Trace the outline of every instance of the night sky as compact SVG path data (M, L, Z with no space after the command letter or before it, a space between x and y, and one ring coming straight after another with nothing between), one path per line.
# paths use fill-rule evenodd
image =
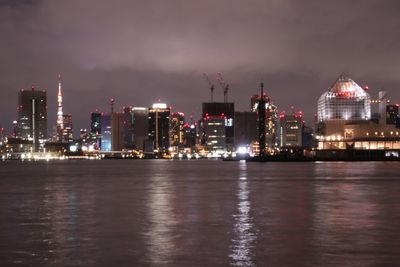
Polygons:
M21 88L29 89L32 84L48 91L49 129L56 123L56 110L57 76L60 72L63 78L64 112L73 114L75 130L89 127L90 113L97 108L103 111L109 111L109 98L116 98L116 107L119 111L124 106L148 106L160 99L172 107L174 111L181 111L198 118L201 112L201 103L210 99L208 85L201 75L207 72L214 80L216 72L221 72L224 78L231 86L228 99L235 102L236 110L244 111L249 109L250 96L258 91L259 82L264 81L268 93L280 111L289 110L292 105L306 113L306 122L311 124L319 96L334 82L341 72L345 72L362 86L368 85L374 99L379 89L385 88L393 102L400 102L400 15L400 1L375 0L343 1L256 0L148 1L70 0L66 1L44 0L0 0L0 125L9 129L12 121L16 118L17 93ZM214 99L223 101L223 89L216 87Z

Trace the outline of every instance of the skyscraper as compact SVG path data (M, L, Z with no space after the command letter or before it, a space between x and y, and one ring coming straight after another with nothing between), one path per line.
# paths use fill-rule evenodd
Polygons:
M90 135L92 140L96 145L96 149L102 148L101 147L101 135L102 133L101 128L102 130L101 123L101 117L102 117L101 113L97 112L93 112L92 114L91 112L91 133Z
M112 151L121 151L124 147L124 113L122 113L116 112L112 114L111 134L112 146Z
M185 132L184 131L184 126L185 122L184 113L178 112L176 112L171 115L170 124L170 146L178 149L183 147L184 143Z
M61 131L62 141L68 143L73 142L73 130L72 119L72 115L70 114L64 114L63 116L63 120L62 124L63 126Z
M221 154L228 150L228 151L233 150L234 144L234 103L227 103L214 102L210 103L203 103L202 108L202 123L201 121L202 137L203 143L210 149L208 150Z
M283 111L280 115L281 132L281 148L300 148L304 145L302 143L303 135L303 128L304 124L303 117L303 112L296 112L296 114L293 110L291 114L286 114Z
M132 149L133 147L133 119L132 108L130 107L124 107L123 110L123 129L124 141L124 145L123 145L125 149Z
M252 142L257 141L257 117L255 112L251 111L247 111L245 112L235 112L235 135L234 133L235 141L235 145L236 147L241 146L246 146L251 144Z
M111 151L112 149L112 140L111 121L111 115L107 114L101 114L101 151Z
M149 112L148 108L142 107L133 107L132 110L132 117L133 144L135 148L135 149L143 151L144 147L145 140L149 139L148 138L149 132Z
M42 144L43 145L47 138L47 96L46 91L38 91L32 86L32 90L22 90L19 92L18 121L18 137L25 140L29 140L33 142L33 146L36 152Z
M277 134L278 122L278 110L276 106L272 104L271 99L268 95L264 93L263 97L265 105L265 137L266 147L271 148L275 147L278 138ZM258 107L258 104L260 100L261 99L259 95L253 95L251 98L251 107L252 111L256 112Z
M154 146L153 147L155 151L159 154L167 153L170 145L169 142L169 134L170 112L170 108L166 104L162 103L157 103L152 105L152 106L149 110L149 140L153 142Z

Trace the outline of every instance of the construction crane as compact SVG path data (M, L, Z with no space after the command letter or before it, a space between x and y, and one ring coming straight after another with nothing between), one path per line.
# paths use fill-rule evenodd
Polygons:
M223 90L224 98L224 99L225 104L228 100L228 96L229 86L222 77L222 74L221 73L217 73L217 80L218 80L220 85Z
M210 80L207 74L205 73L203 73L203 76L207 81L210 87L211 97L211 102L213 102L213 97L214 85Z

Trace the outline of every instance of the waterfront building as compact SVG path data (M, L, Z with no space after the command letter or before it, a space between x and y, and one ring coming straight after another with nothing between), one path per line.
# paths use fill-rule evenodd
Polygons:
M72 115L70 114L63 114L62 117L63 117L62 124L63 126L61 130L61 141L66 143L70 143L73 142L73 130L72 119Z
M236 148L241 147L248 147L253 142L257 141L257 135L258 137L257 130L258 126L257 125L257 116L256 112L250 111L243 112L235 112L235 127L234 136L235 144Z
M103 114L102 112L101 117L101 147L101 151L106 151L104 152L111 151L112 149L112 142L111 119L111 115L109 114Z
M95 145L96 149L100 149L101 147L101 137L102 131L101 120L102 115L100 112L96 111L97 112L92 112L91 115L90 132L91 140Z
M37 90L32 86L32 90L22 90L19 92L18 103L19 103L18 108L17 137L25 140L32 141L34 151L38 151L42 147L47 139L47 95L46 91L42 90L42 91Z
M125 133L124 124L124 113L116 112L115 111L112 115L111 122L111 137L112 143L111 148L112 146L112 151L122 151L124 148L124 138L125 140L124 131Z
M328 91L322 94L318 101L318 121L321 122L332 120L370 120L371 116L371 104L370 95L362 88L350 78L346 74L342 73L328 90Z
M398 109L390 105L385 91L380 91L378 100L370 100L369 94L344 74L342 74L328 92L324 93L318 101L318 121L316 135L318 142L318 150L348 150L352 151L365 150L396 150L400 149L399 129L395 127L396 118L398 113ZM379 103L379 112L371 119L370 103Z
M132 123L133 145L135 149L143 151L145 142L148 138L149 132L149 109L144 107L133 107L132 110Z
M174 151L178 151L183 148L184 144L185 133L184 129L185 121L184 113L180 112L176 112L171 115L170 124L170 143L171 147Z
M184 126L184 147L193 149L196 145L197 135L197 128L195 124L190 124L186 123Z
M225 122L228 118L223 114L219 116L210 116L206 115L203 119L202 124L202 133L204 137L204 144L209 150L211 152L219 154L223 154L227 151L227 147L226 142L227 141L226 134L226 129Z
M396 125L396 122L399 117L399 105L397 104L395 105L386 105L386 115L385 113L386 124Z
M278 133L278 110L276 106L271 102L270 96L264 93L263 97L265 105L265 145L267 149L271 151L271 149L275 148L278 144L279 137L277 133ZM258 106L260 99L260 95L253 95L251 98L251 109L253 112L257 112ZM257 116L258 119L258 113ZM258 132L258 127L257 130Z
M304 125L303 114L302 112L294 112L293 110L291 114L287 114L283 112L279 115L280 119L280 135L281 135L280 139L281 143L280 144L281 148L303 148L303 129Z
M162 103L154 103L149 110L149 128L148 139L153 142L153 148L155 153L160 154L168 153L168 150L170 146L169 130L170 116L170 108L166 104Z
M123 128L124 142L123 147L126 149L133 149L134 145L133 144L133 121L132 108L130 107L124 107L123 110Z
M203 103L202 108L201 130L201 134L202 144L206 146L210 152L216 153L221 155L228 151L233 151L234 147L234 103L220 102L213 102L211 103Z

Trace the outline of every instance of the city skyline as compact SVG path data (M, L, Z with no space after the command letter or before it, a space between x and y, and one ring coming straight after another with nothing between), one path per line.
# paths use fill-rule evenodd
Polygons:
M266 91L280 111L289 110L291 106L304 111L307 123L311 124L320 92L325 91L342 71L346 72L361 86L369 85L372 97L383 87L394 101L400 99L397 57L396 37L393 33L399 24L397 16L399 5L396 1L336 1L332 3L299 3L295 1L254 1L244 6L241 2L187 3L168 6L162 3L143 4L131 1L111 6L105 2L96 2L96 9L90 1L84 3L72 1L56 3L49 1L4 1L0 6L1 23L0 34L5 37L0 45L4 59L0 63L2 71L0 98L1 119L0 125L10 130L10 124L16 117L16 102L12 96L22 88L29 89L32 83L38 88L47 90L49 111L57 109L57 76L60 72L63 77L63 111L67 114L73 114L75 129L88 128L89 113L97 109L107 111L110 98L116 98L116 110L122 110L122 106L149 106L160 98L175 110L198 116L201 112L201 103L210 100L208 84L202 76L205 72L215 81L214 99L223 101L223 91L215 80L216 73L221 72L225 80L230 84L229 101L235 102L237 111L249 110L249 98L258 91L259 82L264 81ZM48 122L50 127L56 120L56 114L49 112ZM108 20L99 20L105 15L109 16Z

